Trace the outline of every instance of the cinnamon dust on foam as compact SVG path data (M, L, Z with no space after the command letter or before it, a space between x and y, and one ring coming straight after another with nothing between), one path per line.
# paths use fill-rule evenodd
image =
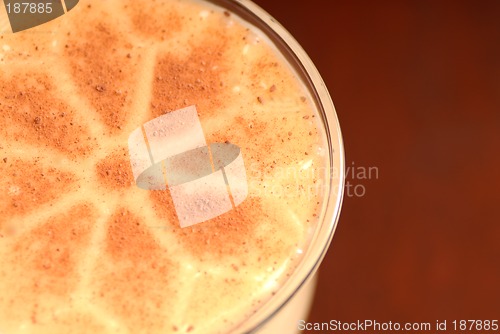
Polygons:
M8 44L11 51L4 53L0 67L14 66L0 74L0 165L2 192L0 196L0 255L4 262L0 274L0 330L12 333L27 329L38 333L95 332L215 332L235 326L278 290L281 281L290 275L297 260L296 249L305 247L321 205L321 197L289 196L299 181L313 184L320 181L315 177L292 176L275 172L291 167L297 170L303 165L322 167L324 158L315 153L322 142L308 94L274 51L229 13L189 1L137 2L108 1L96 3L84 2L64 17L26 32L0 37L0 43ZM248 198L237 208L208 222L183 229L178 227L172 200L167 191L152 191L145 193L134 185L126 148L128 134L137 126L164 113L195 104L208 142L232 142L241 147L246 166L250 192ZM148 102L136 109L138 100Z

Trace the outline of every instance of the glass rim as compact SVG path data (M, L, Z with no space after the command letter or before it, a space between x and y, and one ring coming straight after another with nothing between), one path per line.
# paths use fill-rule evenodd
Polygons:
M333 238L338 222L343 199L345 176L345 159L343 141L338 117L330 95L322 78L312 61L305 51L295 39L281 24L262 8L250 0L206 0L210 2L228 9L263 32L275 45L283 56L287 58L287 62L296 70L314 99L319 114L322 118L322 122L328 144L329 164L328 193L323 205L320 219L302 259L291 275L284 283L273 297L258 309L255 313L240 324L235 329L244 333L256 333L281 310L314 275L326 254ZM338 170L336 177L332 177L332 170ZM314 259L314 261L307 261L307 259Z
M289 32L275 19L262 8L250 0L202 0L229 10L262 31L276 46L281 54L286 58L286 62L297 71L306 88L310 92L321 120L321 129L326 137L328 147L329 177L325 180L329 190L322 190L326 197L323 203L320 218L302 258L292 273L279 288L275 295L258 308L256 313L245 319L233 329L239 332L248 333L258 332L263 326L285 307L288 303L297 293L312 277L317 270L328 250L338 223L343 197L345 177L345 162L344 149L340 126L335 108L325 84L314 64L305 51ZM337 170L338 172L335 178L331 177L332 170ZM2 23L0 19L0 36L2 33Z

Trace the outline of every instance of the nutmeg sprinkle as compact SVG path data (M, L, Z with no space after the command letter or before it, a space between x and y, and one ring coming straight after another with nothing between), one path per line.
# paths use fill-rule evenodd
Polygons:
M249 26L241 24L241 18L224 9L208 7L194 0L149 2L108 0L84 5L61 18L20 34L2 35L2 42L16 52L4 52L0 75L0 171L4 177L0 179L0 238L0 255L5 255L0 277L0 323L10 330L25 322L30 331L42 334L68 333L79 327L94 333L169 332L212 333L233 329L269 299L292 273L301 259L296 248L306 249L323 203L321 194L308 194L306 188L322 180L311 170L327 163L313 148L326 146L314 116L312 97L272 46ZM128 137L133 130L156 117L191 105L196 106L207 143L230 143L240 147L245 166L248 196L241 204L224 214L197 225L181 229L170 190L144 190L135 185L128 148Z

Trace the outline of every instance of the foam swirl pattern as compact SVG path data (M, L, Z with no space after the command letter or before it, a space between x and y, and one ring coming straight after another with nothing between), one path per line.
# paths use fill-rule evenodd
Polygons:
M322 188L326 144L311 97L282 58L260 33L221 9L192 1L82 1L67 14L40 26L13 34L0 34L0 310L0 333L223 333L235 328L275 293L293 270L307 244L323 205ZM227 212L203 223L183 228L179 226L172 196L167 190L146 190L136 186L128 148L128 138L134 130L153 119L192 105L196 106L207 144L228 143L238 146L244 159L248 186L246 199Z

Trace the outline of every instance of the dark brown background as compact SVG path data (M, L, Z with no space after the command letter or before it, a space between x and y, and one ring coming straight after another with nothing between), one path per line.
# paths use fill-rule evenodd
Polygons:
M299 1L255 0L287 28L306 50L322 74L336 106L344 137L347 166L378 167L380 178L372 180L347 179L352 186L360 184L367 190L364 197L346 196L336 235L320 270L319 289L309 321L322 322L334 319L346 322L360 320L434 322L446 319L500 319L500 29L500 1L357 1L315 0Z

